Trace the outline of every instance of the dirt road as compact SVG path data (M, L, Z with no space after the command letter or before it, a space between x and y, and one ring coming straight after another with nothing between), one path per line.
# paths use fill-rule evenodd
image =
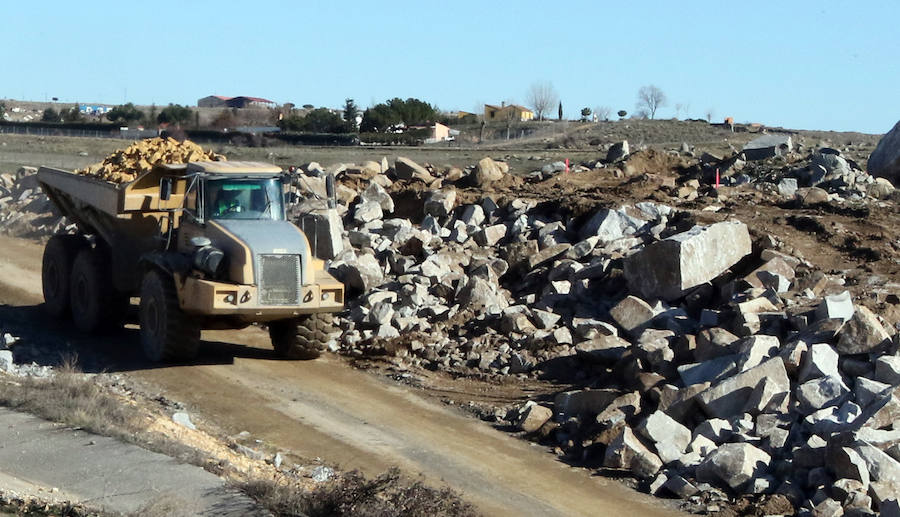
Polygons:
M231 433L248 431L255 437L284 450L376 474L394 464L437 485L443 482L458 490L486 515L678 515L652 498L633 491L615 482L558 462L542 448L510 436L448 408L425 399L410 390L348 366L336 356L309 362L279 361L272 354L267 335L254 327L240 332L204 332L203 364L163 367L147 364L139 357L136 331L132 329L103 338L82 337L64 323L48 321L37 306L42 301L40 283L41 245L0 236L0 321L16 325L19 331L30 328L34 338L74 347L89 368L124 372L158 387L167 397L184 402L192 412Z

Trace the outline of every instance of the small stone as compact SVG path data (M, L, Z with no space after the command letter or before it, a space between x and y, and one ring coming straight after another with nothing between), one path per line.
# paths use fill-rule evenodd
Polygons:
M196 426L192 422L188 413L184 412L177 412L172 415L172 421L182 426L192 430L196 430Z

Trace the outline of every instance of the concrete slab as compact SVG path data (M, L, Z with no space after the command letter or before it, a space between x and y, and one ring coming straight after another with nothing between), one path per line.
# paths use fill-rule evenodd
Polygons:
M16 478L23 483L39 487L56 488L70 500L100 507L112 512L132 513L164 501L184 510L185 515L235 516L252 515L269 515L250 498L226 486L220 478L198 467L179 463L172 458L106 437L96 435L40 419L31 415L0 408L0 479Z

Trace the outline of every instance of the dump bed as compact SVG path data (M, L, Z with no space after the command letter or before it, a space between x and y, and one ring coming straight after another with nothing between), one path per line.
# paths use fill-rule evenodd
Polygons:
M111 216L123 215L129 212L160 212L181 206L185 186L184 181L175 181L170 199L166 201L159 201L159 180L165 174L171 174L176 171L170 167L160 167L143 174L132 182L120 184L114 184L92 176L82 175L69 171L47 167L41 167L38 172L38 180L48 197L70 218L77 219L77 213L69 213L78 210L85 205ZM68 198L66 202L62 201L63 197Z

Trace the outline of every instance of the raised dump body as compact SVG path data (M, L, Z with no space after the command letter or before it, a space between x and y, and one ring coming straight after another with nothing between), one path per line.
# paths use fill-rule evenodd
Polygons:
M41 167L37 179L50 199L79 228L79 234L54 236L45 248L43 270L44 294L48 310L58 317L71 313L80 329L91 332L117 322L131 295L140 297L141 340L148 357L157 360L183 358L196 354L200 328L240 328L254 322L267 322L275 349L287 357L315 357L327 338L331 314L343 308L344 286L325 271L323 262L314 257L304 233L285 218L283 173L279 168L262 163L221 161L158 166L127 183L118 185L63 170Z

